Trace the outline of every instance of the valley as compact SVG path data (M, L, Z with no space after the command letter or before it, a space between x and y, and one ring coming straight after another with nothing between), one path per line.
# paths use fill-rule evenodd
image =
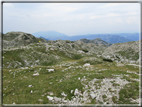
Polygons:
M111 44L104 41L100 39L90 40L82 39L74 41L66 40L51 40L47 41L42 38L37 38L30 34L25 33L21 32L9 32L8 34L4 34L3 39L3 100L3 104L50 104L77 105L109 105L130 104L135 106L140 104L140 73L139 68L140 68L139 45L139 41L128 42L116 44Z

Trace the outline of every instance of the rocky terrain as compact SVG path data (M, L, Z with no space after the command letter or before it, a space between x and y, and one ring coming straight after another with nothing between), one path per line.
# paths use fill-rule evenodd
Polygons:
M30 34L25 33L21 32L9 32L3 36L3 104L47 104L80 105L92 105L96 104L103 105L132 104L135 106L140 104L139 86L140 78L138 61L139 45L138 41L136 42L116 44L111 45L108 43L100 39L91 40L83 39L75 41L65 40L47 41L43 39L37 38ZM131 65L131 61L135 61L133 66ZM123 61L123 59L131 59L127 61ZM126 52L122 53L119 52Z
M36 43L40 41L45 42L47 41L41 38L37 38L30 34L22 32L9 32L5 34L3 34L3 48L16 47L21 46L25 46L32 43Z
M99 38L95 38L97 39L90 40L86 39L81 39L77 41L82 41L86 43L93 43L99 45L97 46L102 45L104 45L102 46L107 47L111 45L111 44L104 41Z
M139 47L140 41L131 41L133 42L120 43L114 44L109 47L105 49L102 55L103 57L118 61L125 63L138 63L140 62L140 58L139 55L140 49Z

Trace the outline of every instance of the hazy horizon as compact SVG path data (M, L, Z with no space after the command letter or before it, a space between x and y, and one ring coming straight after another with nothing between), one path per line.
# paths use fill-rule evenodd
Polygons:
M140 25L140 4L138 3L3 3L3 33L6 33L12 31L19 31L29 33L33 33L41 31L55 31L66 34L66 35L71 36L77 35L94 34L104 34L125 33L139 33Z
M94 35L99 34L117 34L126 33L130 33L130 32L126 32L114 33L92 33L84 34L72 35L68 35L64 33L62 32L57 32L59 33L65 34L65 35L70 36L74 36L83 35L87 35L96 34ZM9 32L21 32L28 33L30 32L18 31L10 31L6 32L2 32L5 34ZM132 33L130 34L139 33L141 32L131 32ZM47 31L37 31L40 32L49 32ZM53 31L55 30L51 30L49 31ZM33 32L36 33L38 32ZM34 33L29 33L32 34ZM54 31L56 32L58 31Z

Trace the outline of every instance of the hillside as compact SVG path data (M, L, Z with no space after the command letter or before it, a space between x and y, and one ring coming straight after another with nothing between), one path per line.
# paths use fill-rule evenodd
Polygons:
M91 43L87 40L83 41L82 40L74 41L67 40L45 41L47 40L37 38L30 34L21 32L11 32L2 36L7 43L8 44L3 44L3 83L3 105L12 104L18 106L17 104L48 104L49 106L53 106L52 103L56 106L62 105L63 106L70 106L74 105L79 106L83 106L110 105L129 104L132 106L136 106L140 104L139 87L140 82L139 77L139 65L136 63L132 65L129 61L125 63L117 59L117 61L107 57L106 59L104 58L107 54L111 49L116 53L122 50L127 53L127 49L129 49L129 58L133 58L137 61L138 43L124 43L116 47L117 43L110 46L108 43L100 39L92 40ZM38 41L41 40L41 42Z
M132 41L134 42L119 43L111 45L111 46L104 50L104 53L101 55L106 58L112 58L110 59L120 61L123 62L137 63L135 62L139 63L140 60L139 55L139 41Z
M21 67L39 65L48 65L56 63L59 61L62 61L60 60L68 58L71 59L79 59L83 57L83 56L87 56L101 54L102 52L106 47L107 46L97 46L97 45L93 43L89 43L87 44L81 41L71 41L67 40L65 41L61 40L58 40L54 41L47 41L47 43L32 43L26 46L23 46L17 45L21 47L17 48L13 48L3 49L4 51L4 55L5 59L3 63L4 64L4 68L19 67L17 68ZM14 58L17 57L16 59Z
M9 32L5 34L3 34L3 48L14 47L21 46L25 46L32 43L36 43L40 41L43 42L47 42L47 41L41 38L37 38L30 34L22 32Z
M85 39L81 39L78 41L82 41L86 43L93 43L99 46L103 45L106 46L106 47L111 45L111 44L104 41L99 38L98 38L91 40Z

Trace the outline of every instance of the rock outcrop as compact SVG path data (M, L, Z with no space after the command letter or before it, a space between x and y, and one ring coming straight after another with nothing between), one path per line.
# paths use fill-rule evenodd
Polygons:
M105 58L106 58L122 62L138 63L140 61L139 54L139 49L140 51L139 46L140 41L131 41L133 42L120 43L114 44L104 50L104 53L101 55Z
M21 46L25 46L32 43L44 42L48 42L47 41L41 38L37 38L32 35L28 33L20 32L9 32L5 34L3 34L3 48L14 47Z
M90 39L81 39L77 41L82 41L86 43L93 43L99 46L106 46L107 47L111 45L111 44L106 42L99 38L95 38L97 39L88 40Z

